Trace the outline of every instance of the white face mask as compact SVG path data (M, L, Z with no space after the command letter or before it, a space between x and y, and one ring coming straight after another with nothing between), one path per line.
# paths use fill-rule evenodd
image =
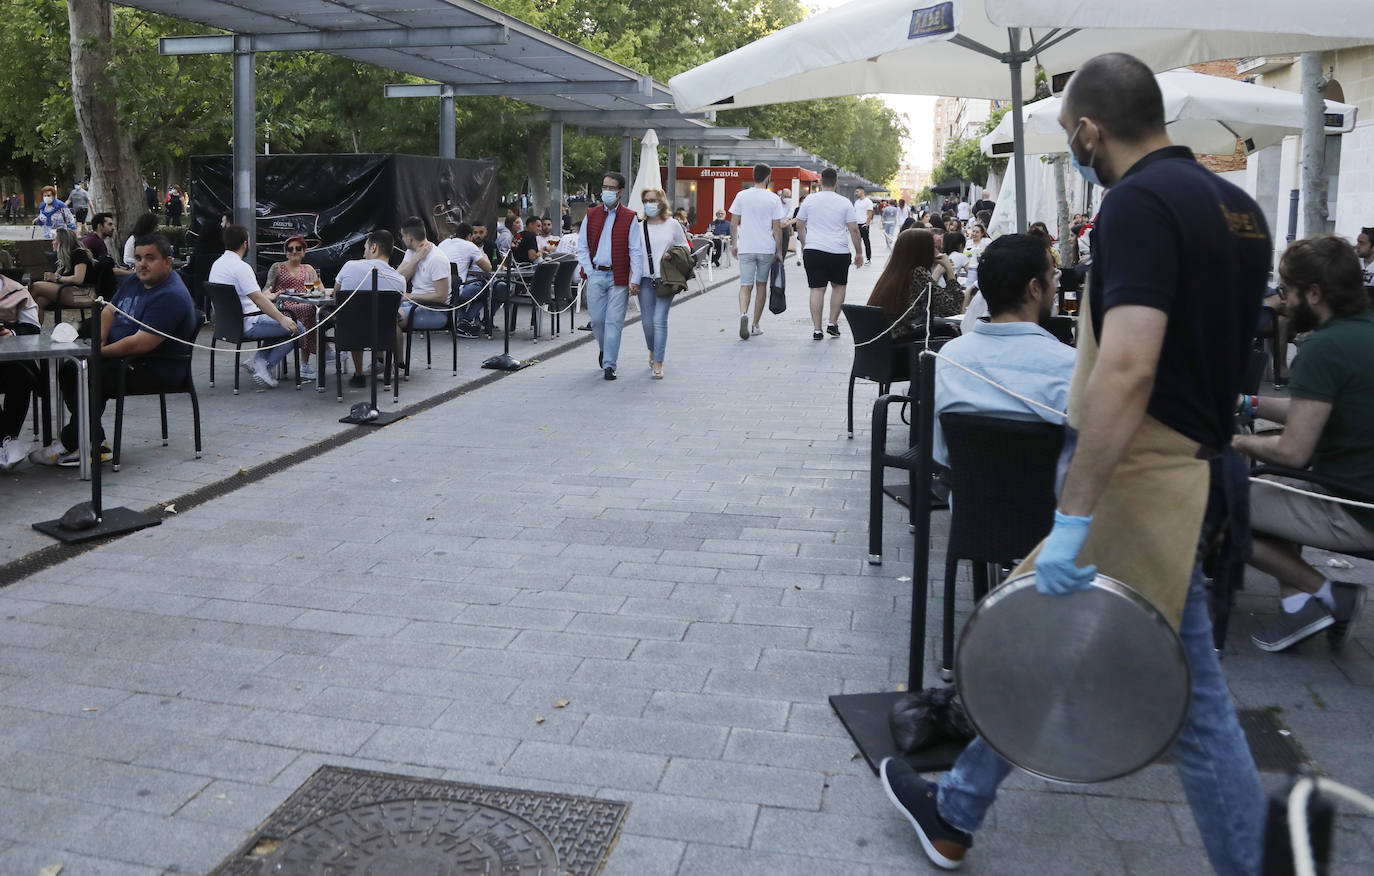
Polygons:
M43 199L44 204L50 204L54 201L52 196L44 196Z
M659 213L659 205L655 202L645 202L644 207L645 215L650 218L657 217Z

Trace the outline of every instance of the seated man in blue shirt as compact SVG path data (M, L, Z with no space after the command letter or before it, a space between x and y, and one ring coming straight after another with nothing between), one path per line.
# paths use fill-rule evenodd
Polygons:
M712 265L719 268L724 242L730 234L730 225L724 210L716 211L714 220L709 225L709 233L713 236Z
M102 361L100 398L91 400L90 420L92 445L104 442L101 420L105 402L117 392L119 368L127 366L125 386L129 392L179 388L188 376L189 361L181 359L139 359L126 363L111 360L152 355L169 356L187 352L185 344L140 327L124 315L115 313L115 307L163 334L191 342L198 328L193 302L179 275L172 268L172 246L164 235L152 234L135 240L134 258L135 274L124 279L109 306L102 311L100 328ZM28 458L35 464L73 466L80 465L77 413L77 368L68 361L58 370L62 394L72 418L60 433L61 442L32 452ZM102 461L108 452L102 448Z
M988 306L990 320L976 322L969 333L947 343L940 354L1016 392L1060 412L1066 409L1076 353L1039 325L1049 317L1057 289L1053 264L1042 242L1025 234L1010 234L995 239L984 251L979 268L979 284ZM936 361L933 455L936 462L948 466L948 454L938 416L947 411L974 413L1018 419L1063 423L1063 417L1027 403L945 361Z

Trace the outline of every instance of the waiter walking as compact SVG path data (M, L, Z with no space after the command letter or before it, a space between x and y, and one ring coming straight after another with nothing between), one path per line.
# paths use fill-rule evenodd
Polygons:
M1127 54L1106 54L1090 60L1070 79L1060 116L1074 164L1089 182L1109 187L1094 236L1089 294L1080 316L1083 326L1071 392L1065 453L1071 457L1050 535L1022 565L1035 570L1037 589L1067 599L1090 583L1098 570L1141 591L1180 634L1191 671L1192 693L1187 717L1172 751L1212 868L1225 876L1252 876L1260 871L1265 799L1213 645L1202 574L1194 561L1208 495L1208 461L1230 443L1234 412L1273 250L1261 210L1247 194L1201 166L1186 147L1173 146L1166 133L1161 92L1149 67ZM1011 765L977 738L939 784L927 782L901 761L887 760L881 770L888 796L913 825L931 862L948 869L958 867Z

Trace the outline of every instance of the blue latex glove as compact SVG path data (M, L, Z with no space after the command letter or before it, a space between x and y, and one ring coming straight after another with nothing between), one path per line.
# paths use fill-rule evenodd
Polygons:
M1096 566L1079 567L1075 565L1076 559L1086 540L1092 518L1066 515L1056 510L1054 516L1054 525L1037 558L1035 569L1037 591L1049 595L1064 595L1089 587L1096 574Z

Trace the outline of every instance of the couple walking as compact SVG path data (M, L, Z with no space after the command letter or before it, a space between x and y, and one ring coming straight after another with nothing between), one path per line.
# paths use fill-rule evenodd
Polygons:
M662 260L673 246L689 247L681 224L670 219L666 195L659 189L645 189L641 194L645 212L644 221L622 203L626 186L625 176L613 172L604 175L600 206L588 210L576 252L582 271L587 278L586 293L592 329L599 348L598 364L606 381L617 379L618 356L629 294L638 295L653 379L662 379L666 344L668 314L673 296L665 287Z

